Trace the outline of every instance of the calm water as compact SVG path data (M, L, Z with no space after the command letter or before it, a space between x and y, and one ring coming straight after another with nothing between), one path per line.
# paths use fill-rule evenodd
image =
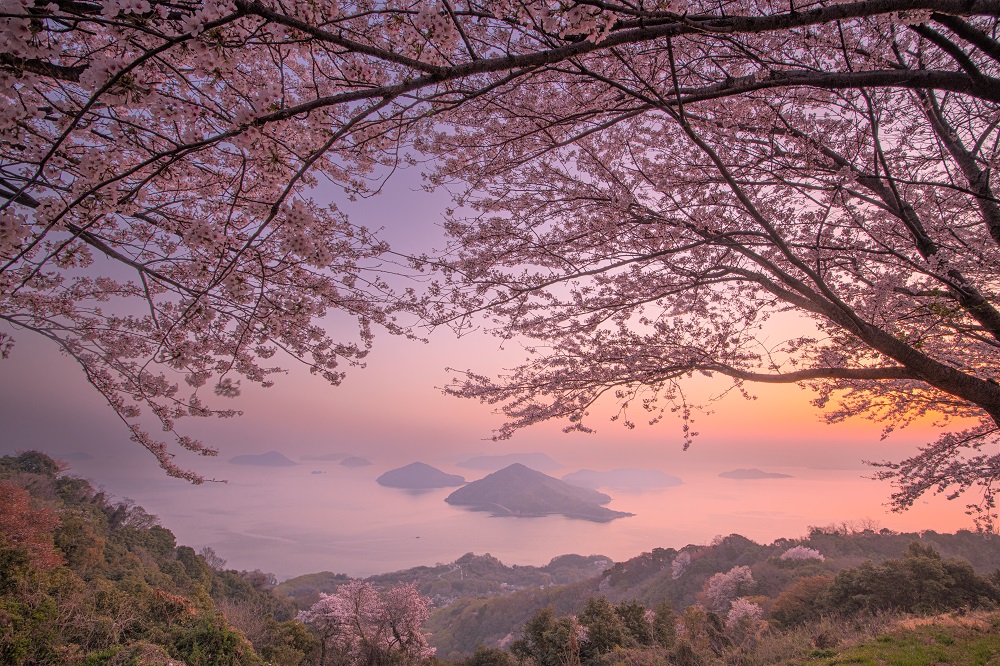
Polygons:
M444 500L451 488L418 493L381 487L373 480L385 470L376 466L350 469L333 463L306 463L297 467L267 468L225 465L226 484L207 484L178 493L168 480L130 484L126 478L107 486L110 492L135 499L177 535L179 542L197 548L210 545L235 568L269 570L281 578L325 569L360 576L453 560L467 552L490 553L508 564L543 564L564 553L603 554L620 561L656 547L680 547L689 543L709 543L714 536L738 533L763 542L806 534L808 527L868 518L894 530L936 529L947 532L968 523L955 503L933 503L901 516L885 513L886 486L862 478L859 471L769 468L794 475L787 479L740 480L722 479L715 474L685 475L685 485L641 493L606 490L615 498L609 507L637 515L602 524L560 517L528 518L500 518L447 505ZM486 473L440 466L446 471L461 473L470 481Z

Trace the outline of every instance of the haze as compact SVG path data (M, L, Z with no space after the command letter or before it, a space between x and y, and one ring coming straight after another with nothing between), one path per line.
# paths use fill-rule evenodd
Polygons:
M0 454L35 448L70 461L71 472L88 478L114 495L135 499L177 535L179 542L197 548L210 545L235 568L268 570L282 577L323 570L361 575L453 560L466 552L489 552L509 564L540 564L567 552L604 554L620 561L652 548L709 542L714 536L738 533L760 541L803 535L809 526L863 520L894 529L951 531L971 525L961 503L934 498L903 514L889 514L883 505L892 488L868 479L863 459L900 459L934 436L931 427L913 428L880 443L879 427L860 421L838 426L823 426L805 391L792 387L756 387L757 401L728 396L694 424L701 434L688 452L682 451L680 423L671 420L630 431L595 414L596 435L562 434L559 423L533 428L501 443L488 440L500 420L487 407L443 396L438 388L450 379L446 366L492 372L519 362L525 355L515 340L500 348L497 340L475 335L457 340L447 331L434 331L425 345L380 334L366 368L352 368L343 386L335 388L295 367L269 390L248 387L232 405L246 414L238 419L180 422L180 429L220 449L218 458L178 458L182 465L225 482L196 486L164 476L151 456L129 441L127 432L71 361L42 341L18 331L12 357L0 363ZM385 471L419 460L474 481L486 473L455 466L467 457L543 451L562 465L555 477L581 469L602 470L625 467L655 469L682 478L683 485L637 494L613 490L611 507L637 516L599 525L562 518L499 519L444 504L448 489L418 494L378 486L374 480ZM350 210L354 221L376 228L400 251L426 250L435 242L443 197L415 192L415 174L405 174L382 196ZM228 464L232 456L277 451L300 464L281 468ZM371 466L353 468L306 458L337 453L364 456ZM728 479L717 475L742 467L787 474L792 478ZM706 397L723 388L706 380L694 390Z

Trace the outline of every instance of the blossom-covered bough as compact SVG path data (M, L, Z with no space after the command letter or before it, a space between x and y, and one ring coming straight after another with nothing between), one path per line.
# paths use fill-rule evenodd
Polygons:
M658 419L665 409L690 413L680 382L696 373L728 376L740 390L749 382L806 382L832 422L860 413L897 427L925 414L977 420L879 474L898 483L895 505L904 508L929 489L958 493L979 485L986 516L992 511L1000 396L995 374L1000 326L996 300L1000 211L991 177L997 165L1000 0L750 1L521 1L101 2L12 0L3 4L0 56L4 108L0 109L0 316L14 328L48 336L79 361L89 379L169 472L197 478L173 465L169 448L142 429L140 410L147 407L170 432L178 416L212 414L201 393L235 394L239 381L269 382L273 354L289 354L336 383L344 366L364 358L375 326L406 334L398 314L405 309L462 329L484 314L500 335L527 338L536 352L523 367L500 379L465 373L448 390L503 406L509 422L498 434L547 419L568 419L581 430L588 407L605 393ZM424 296L392 293L381 272L398 263L385 244L314 194L325 185L359 196L378 190L380 176L408 159L436 157L429 183L454 189L459 206L446 224L454 245L414 265L437 273ZM779 344L767 342L760 326L786 311L805 316L802 334ZM336 341L321 325L328 313L348 314L358 321L358 336ZM200 443L177 435L180 446L208 452Z

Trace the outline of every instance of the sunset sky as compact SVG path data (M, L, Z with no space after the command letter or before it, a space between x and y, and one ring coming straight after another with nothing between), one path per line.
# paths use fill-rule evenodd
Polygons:
M438 388L450 379L445 366L494 372L524 359L519 345L474 335L458 340L448 331L438 330L424 344L380 335L366 368L351 369L343 386L335 388L295 367L270 390L249 387L232 405L246 413L236 420L180 422L179 428L220 449L218 459L180 458L181 465L230 483L196 487L164 476L151 456L128 441L127 432L71 361L26 333L17 333L12 357L0 363L0 454L35 448L72 459L72 469L118 496L134 497L189 546L211 546L238 568L261 568L285 576L326 569L357 575L454 559L466 552L488 549L509 564L538 564L570 550L603 553L621 560L657 546L676 547L735 532L760 540L800 536L812 525L866 519L894 529L950 531L972 525L959 502L930 499L902 515L886 513L889 486L865 479L864 459L899 459L936 436L931 428L911 428L880 443L880 426L859 421L833 426L823 425L807 391L794 387L752 387L757 401L729 395L694 423L700 434L688 452L682 451L680 422L668 418L655 427L641 425L632 432L595 414L596 435L560 433L560 423L536 426L503 443L488 440L500 420L489 407L444 396ZM651 468L681 477L686 484L645 496L615 494L613 506L639 515L606 526L559 519L500 520L443 505L442 496L409 497L377 486L373 480L384 471L419 460L473 480L486 473L457 468L455 464L474 455L543 451L563 465L557 476L580 469ZM351 208L353 220L378 229L400 251L429 250L440 237L437 226L447 198L415 191L418 180L406 173L380 197ZM230 465L231 456L273 450L304 464L297 468L271 469ZM355 470L303 461L301 457L338 452L368 457L373 465ZM744 466L791 474L793 478L750 482L718 478L718 473ZM704 380L693 388L695 397L708 397L725 386ZM429 538L417 539L424 520Z

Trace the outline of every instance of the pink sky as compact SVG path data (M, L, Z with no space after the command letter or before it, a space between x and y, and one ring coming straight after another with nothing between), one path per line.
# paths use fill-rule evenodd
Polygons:
M474 335L457 341L448 331L436 331L426 345L380 335L366 369L352 369L344 385L334 389L297 368L268 390L250 389L232 405L248 413L238 420L181 423L181 428L220 448L219 460L184 459L180 462L202 472L232 480L231 484L197 489L163 476L150 456L131 444L124 429L69 360L22 332L11 359L0 362L0 454L34 447L59 455L88 451L94 460L77 463L75 469L116 495L133 497L192 546L214 545L235 567L268 569L286 575L321 569L372 574L371 567L426 564L453 559L480 546L511 557L544 558L564 553L569 544L582 551L592 538L592 551L625 558L654 546L673 547L733 532L760 539L802 535L810 525L869 518L894 529L953 530L971 525L960 503L931 500L901 516L888 514L882 505L891 489L863 479L862 459L900 459L937 435L930 428L911 428L880 443L880 427L860 420L835 426L823 425L807 391L791 386L752 387L759 399L751 402L732 395L714 406L715 414L697 417L696 429L701 433L688 453L681 450L680 423L669 418L653 428L641 425L633 431L595 416L596 435L562 434L557 423L534 427L503 443L487 441L500 419L487 407L442 395L437 388L447 382L446 366L494 371L522 360L524 355L514 343L501 351L496 340ZM391 557L374 536L343 538L362 545L350 551L314 549L316 558L302 557L308 534L323 534L329 543L337 542L336 524L379 524L396 536L407 522L421 519L405 501L373 484L379 473L418 460L455 472L455 462L476 455L543 450L566 467L559 474L585 468L645 467L659 469L685 479L684 487L645 497L617 497L613 506L642 513L641 519L616 521L609 529L552 519L559 529L547 529L544 523L492 522L486 515L441 514L461 527L442 525L441 534L464 530L469 546L449 541L437 552L424 542L393 542ZM420 250L435 234L444 198L415 192L413 177L400 179L391 192L352 211L354 221L386 229L385 235L397 249ZM291 458L341 451L370 458L374 464L347 481L339 494L336 474L316 480L226 464L232 455L279 450ZM755 467L794 474L788 482L749 483L720 479L717 473L739 467ZM602 549L612 531L625 551L612 553ZM332 483L304 494L303 485L328 478ZM704 384L694 393L708 396L722 385ZM260 522L268 506L284 519ZM571 545L561 530L585 540ZM478 474L458 470L471 480ZM370 502L360 502L370 488Z

